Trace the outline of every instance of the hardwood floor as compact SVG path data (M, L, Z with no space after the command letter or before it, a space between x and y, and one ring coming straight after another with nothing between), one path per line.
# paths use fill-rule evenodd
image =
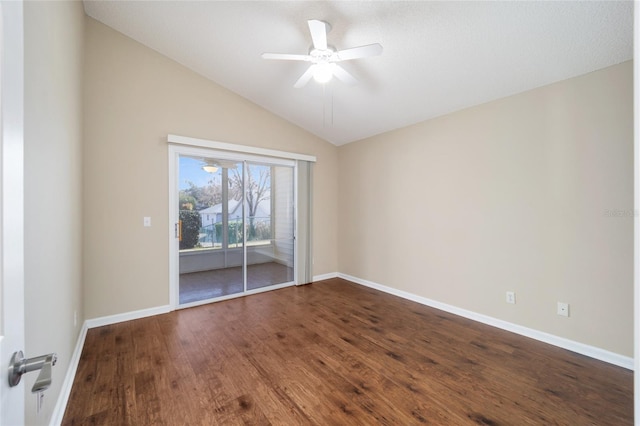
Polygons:
M179 300L181 304L210 299L243 292L243 276L242 267L223 268L199 272L180 274L179 289ZM247 265L247 289L251 290L294 281L293 268L274 262Z
M341 280L333 279L305 286L288 288L94 329L88 332L63 424L140 425L155 424L178 425L278 424L283 425L419 424L446 425L629 425L633 424L633 375L631 371Z

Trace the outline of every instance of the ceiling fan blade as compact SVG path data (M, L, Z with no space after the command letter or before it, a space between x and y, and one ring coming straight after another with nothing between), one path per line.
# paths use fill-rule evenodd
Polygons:
M313 76L316 65L315 64L310 66L307 70L298 80L294 85L294 88L300 88L306 85Z
M353 75L348 72L342 67L336 64L332 64L333 75L337 78L344 83L348 85L354 85L357 83L357 79Z
M311 61L312 57L308 55L296 54L291 54L271 53L264 53L261 55L263 59L286 60L310 61Z
M336 54L340 61L356 59L380 55L382 53L383 49L381 45L377 43L374 44L366 45L343 50L336 52Z
M322 21L318 20L309 20L308 24L313 42L314 48L320 50L327 50L327 40L328 24Z

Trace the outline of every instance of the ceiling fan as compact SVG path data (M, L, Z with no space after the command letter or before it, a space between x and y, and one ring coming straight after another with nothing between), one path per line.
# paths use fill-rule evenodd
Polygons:
M327 44L327 34L332 27L327 23L319 20L308 20L308 24L313 44L309 51L309 54L297 54L263 53L262 58L267 59L305 61L313 63L301 77L300 77L294 85L295 88L300 88L306 85L312 77L319 83L325 83L331 80L333 75L344 83L351 85L357 82L356 78L336 63L338 62L380 55L383 49L381 45L376 43L342 50L337 50Z

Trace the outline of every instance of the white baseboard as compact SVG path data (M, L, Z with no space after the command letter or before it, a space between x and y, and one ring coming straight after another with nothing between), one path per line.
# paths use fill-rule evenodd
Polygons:
M108 325L115 324L121 322L138 319L161 314L167 313L171 311L170 305L161 306L135 311L107 316L87 320L86 323L88 329Z
M88 328L86 321L82 327L77 340L75 348L73 353L56 403L52 415L49 425L52 426L59 426L62 422L77 370L84 344Z
M325 280L329 279L336 278L339 276L339 273L335 272L331 272L333 273L330 273L318 275L313 276L313 282Z
M338 277L365 286L406 299L450 313L476 321L524 336L606 362L615 365L634 371L634 358L625 356L602 349L533 329L453 306L407 292L338 272Z

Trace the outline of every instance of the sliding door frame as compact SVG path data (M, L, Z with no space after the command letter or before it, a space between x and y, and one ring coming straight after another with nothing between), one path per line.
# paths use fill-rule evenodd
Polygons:
M172 310L195 306L212 302L212 299L180 305L179 298L179 242L176 236L176 225L178 221L178 217L179 169L179 159L181 155L190 156L198 156L243 162L243 174L246 180L246 162L266 163L275 166L284 166L293 168L294 224L294 276L293 283L289 282L265 287L247 291L246 263L247 259L246 232L243 232L243 282L244 292L213 299L219 301L262 292L299 284L298 257L299 250L298 243L299 226L298 215L298 161L315 162L315 157L306 155L233 144L190 138L181 136L169 135L168 139L169 169L169 293L170 306ZM243 217L246 222L246 213L243 205Z

